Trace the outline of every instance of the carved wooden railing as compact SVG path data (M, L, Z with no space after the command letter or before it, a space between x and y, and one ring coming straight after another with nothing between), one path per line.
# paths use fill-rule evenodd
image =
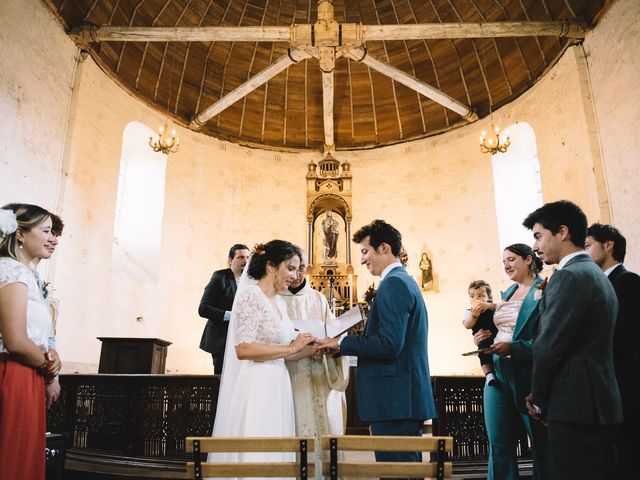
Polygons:
M438 412L438 418L433 420L432 429L433 436L452 436L454 440L454 446L452 455L454 475L464 477L479 478L487 475L487 462L489 454L489 448L484 419L483 402L484 377L470 376L447 376L445 377L432 377L432 384ZM517 449L519 460L520 477L532 475L532 464L530 447L525 429L520 424L512 426L520 431Z
M94 463L114 463L134 465L154 465L159 469L168 465L174 470L182 470L188 456L185 452L184 439L188 436L206 436L211 435L218 397L219 377L212 375L117 375L107 374L79 375L60 375L62 393L60 401L49 410L47 415L48 431L65 434L68 440L68 457L75 459L91 457ZM454 471L457 463L468 461L481 463L487 461L488 449L483 413L483 377L432 377L439 418L433 421L433 435L453 436L455 440L453 453ZM348 433L367 433L367 425L350 415L348 421ZM529 452L525 434L520 453L526 457ZM348 395L349 410L355 414L354 395Z
M184 437L189 436L205 436L211 434L217 401L219 382L219 376L191 375L121 375L99 374L95 375L60 375L62 391L61 399L47 414L47 430L57 433L66 433L70 442L69 447L132 457L154 457L178 459L188 458L184 450Z

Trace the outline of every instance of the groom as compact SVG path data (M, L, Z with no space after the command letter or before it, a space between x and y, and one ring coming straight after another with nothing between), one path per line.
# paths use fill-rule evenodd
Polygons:
M403 268L399 257L402 245L401 232L382 220L376 220L357 231L353 237L353 241L360 244L361 263L367 266L370 273L381 278L377 294L370 309L365 330L363 336L346 336L339 340L332 338L326 339L321 343L330 350L346 355L358 357L357 386L357 404L359 415L363 421L370 422L372 435L422 436L423 420L437 417L430 380L427 352L428 321L425 304L417 284ZM421 461L421 452L376 452L376 461Z

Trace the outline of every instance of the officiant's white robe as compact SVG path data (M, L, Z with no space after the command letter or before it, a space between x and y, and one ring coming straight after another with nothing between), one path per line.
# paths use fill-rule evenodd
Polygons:
M346 404L344 391L348 385L349 369L347 359L343 357L333 358L324 355L324 359L304 358L298 361L286 362L290 374L293 391L296 427L296 436L312 436L318 439L322 435L339 435L344 434L346 423ZM287 305L288 314L295 327L300 320L318 319L324 321L333 319L326 297L321 293L306 285L303 289L294 294L288 291L281 294Z

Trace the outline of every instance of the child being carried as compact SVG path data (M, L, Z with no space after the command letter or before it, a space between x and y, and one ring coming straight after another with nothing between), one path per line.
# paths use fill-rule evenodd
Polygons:
M478 349L482 350L491 346L497 333L497 329L493 321L493 317L496 305L492 301L491 287L488 283L482 280L477 280L470 283L468 290L470 302L470 308L465 311L463 319L463 324L467 329L471 329L473 334L483 329L491 331L491 336L478 344ZM483 372L486 377L486 384L490 386L497 386L497 380L494 374L494 369L492 355L481 352L478 354Z

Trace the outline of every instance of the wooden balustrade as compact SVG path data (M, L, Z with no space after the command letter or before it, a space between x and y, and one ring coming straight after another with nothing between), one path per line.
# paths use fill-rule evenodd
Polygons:
M184 439L189 436L209 436L212 431L218 397L219 377L212 375L127 375L105 374L81 375L60 375L62 391L61 400L47 412L47 431L65 434L68 446L66 469L97 472L138 471L139 477L152 476L159 478L185 478L185 463L190 457L185 451ZM483 416L482 397L483 377L431 377L439 418L433 421L433 435L451 436L455 439L452 457L454 468L466 462L486 463L488 448ZM347 433L367 433L367 425L357 419L353 391L349 389L348 407L352 414L348 416ZM530 454L524 433L520 449L523 457Z

